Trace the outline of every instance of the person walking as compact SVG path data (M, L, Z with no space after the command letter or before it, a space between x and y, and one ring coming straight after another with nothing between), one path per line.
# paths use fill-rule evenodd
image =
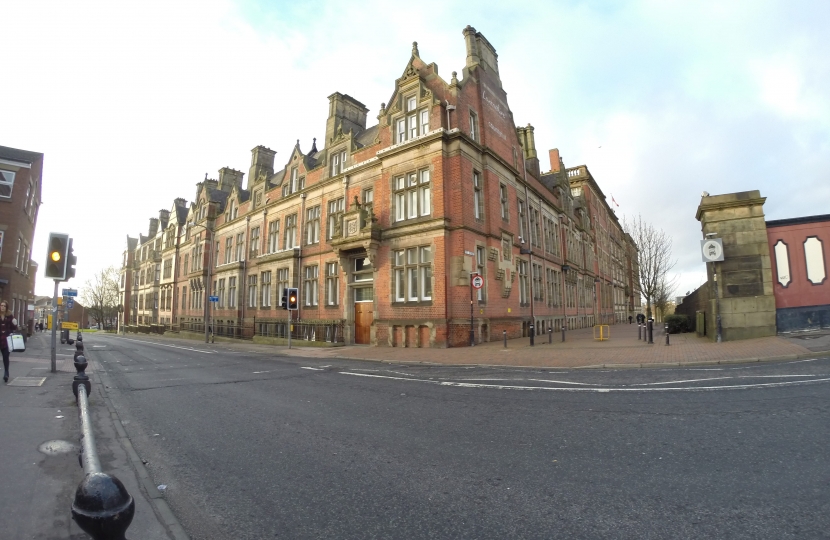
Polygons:
M17 328L17 320L8 310L8 303L6 300L0 301L0 351L2 353L4 372L3 381L8 383L9 375L9 362L10 350L9 352L7 337L11 335Z

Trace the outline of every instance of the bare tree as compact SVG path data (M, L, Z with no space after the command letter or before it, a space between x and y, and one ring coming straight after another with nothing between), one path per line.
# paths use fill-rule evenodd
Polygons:
M670 305L673 293L676 287L677 276L669 280L665 275L658 285L658 287L654 297L654 305L656 309L660 314L660 320L663 320L668 313L668 309Z
M111 266L95 274L92 279L87 280L82 290L81 300L87 308L89 314L97 324L105 326L117 316L119 297L119 275L115 267Z
M665 231L656 229L653 225L643 220L639 213L634 219L623 219L623 228L632 238L638 247L639 265L639 282L640 290L646 301L647 308L646 317L652 317L652 308L661 292L665 288L666 304L675 286L674 280L667 281L667 274L675 265L678 260L672 260L672 239Z

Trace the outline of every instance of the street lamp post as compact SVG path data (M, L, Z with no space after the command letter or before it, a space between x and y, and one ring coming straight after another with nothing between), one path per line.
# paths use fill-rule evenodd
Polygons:
M204 321L205 343L210 343L210 326L211 308L210 295L211 275L213 263L213 252L212 248L213 238L210 236L211 230L207 225L199 225L189 222L187 228L201 227L205 229L206 233L205 238L206 248L208 256L208 263L206 271L206 280L204 286Z

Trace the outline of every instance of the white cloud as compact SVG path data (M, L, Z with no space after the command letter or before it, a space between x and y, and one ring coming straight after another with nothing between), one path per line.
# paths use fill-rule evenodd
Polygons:
M672 2L588 3L532 1L522 5L429 0L401 17L400 10L378 0L355 4L342 0L312 4L216 1L197 2L153 1L136 4L87 0L73 2L31 1L4 4L0 13L5 20L33 22L4 26L0 50L13 51L13 83L0 86L0 102L6 104L0 144L45 152L44 195L33 253L38 261L50 230L70 232L76 239L80 283L99 268L117 261L126 236L146 231L147 220L176 197L191 198L204 174L228 166L247 171L250 149L261 143L277 151L277 162L285 158L298 137L306 150L314 137L322 137L329 93L340 90L366 103L372 120L381 101L386 101L409 56L412 41L418 41L422 59L436 62L444 79L463 67L465 52L461 31L469 23L485 34L498 51L502 79L517 124L533 123L543 170L547 168L547 150L558 146L568 165L587 164L607 195L613 193L623 214L639 214L673 234L684 280L703 274L696 247L701 233L693 215L703 188L713 193L757 189L768 198L766 214L773 218L825 213L830 173L830 65L830 11L823 2ZM37 292L49 293L49 285L40 279Z

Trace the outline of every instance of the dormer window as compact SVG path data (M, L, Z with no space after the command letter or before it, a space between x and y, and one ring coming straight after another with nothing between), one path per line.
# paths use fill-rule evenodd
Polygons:
M346 151L339 151L334 153L331 159L331 175L332 177L342 173L345 168L346 160Z
M299 179L298 167L292 167L288 181L284 183L282 191L283 197L287 196L296 192L303 187L300 182L304 183L304 179L302 180Z
M417 99L414 95L405 99L406 107L405 115L395 121L396 143L401 143L425 134L429 131L429 110L426 108L417 111Z

